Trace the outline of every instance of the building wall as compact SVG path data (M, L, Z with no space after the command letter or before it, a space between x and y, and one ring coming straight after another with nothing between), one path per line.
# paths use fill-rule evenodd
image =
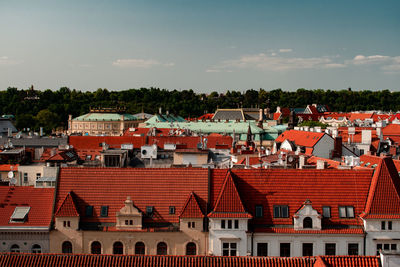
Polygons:
M0 232L0 252L10 252L11 246L16 243L20 248L20 253L32 253L32 246L36 244L40 245L43 253L49 253L50 251L49 232L19 232L13 231L15 232Z
M348 255L348 243L358 243L359 251L359 255L363 255L363 235L327 235L315 234L311 235L293 234L275 234L255 233L253 239L253 255L257 257L257 243L268 243L268 256L280 256L280 243L291 243L290 247L291 257L302 257L302 243L313 243L313 255L325 255L325 243L336 243L336 255ZM251 251L251 234L248 237L248 242L249 246L247 250Z
M32 164L30 165L20 165L18 169L18 176L16 177L18 186L34 186L37 178L37 175L40 174L40 178L44 176L44 169L45 165L43 164ZM26 184L24 181L24 178L25 174L28 176Z
M331 137L325 134L315 145L314 147L313 154L315 156L325 158L331 158L331 154L334 148L334 139Z
M69 134L75 133L93 135L101 135L118 136L122 134L127 129L133 127L137 127L139 121L79 121L73 120L68 122L70 126L68 130Z
M217 256L222 256L222 242L230 242L237 243L237 256L245 256L249 255L247 252L247 236L246 232L248 227L248 219L239 219L239 229L221 229L221 219L228 220L236 220L234 219L223 218L213 219L210 218L209 231L209 244L210 254Z
M366 255L377 255L377 244L396 244L397 248L396 250L391 250L387 252L393 252L400 253L400 220L386 219L366 219L368 220L363 220L366 233ZM390 220L392 223L392 230L388 230L388 223ZM386 222L385 223L385 230L382 230L382 221Z
M208 154L204 154L194 153L192 154L175 152L174 155L174 161L173 163L174 165L178 165L182 164L187 165L191 164L192 166L195 165L200 165L207 164L208 162Z

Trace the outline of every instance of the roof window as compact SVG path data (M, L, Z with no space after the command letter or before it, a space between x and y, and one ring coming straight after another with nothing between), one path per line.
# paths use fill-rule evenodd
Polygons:
M10 219L10 222L23 222L25 221L30 210L30 207L16 207Z

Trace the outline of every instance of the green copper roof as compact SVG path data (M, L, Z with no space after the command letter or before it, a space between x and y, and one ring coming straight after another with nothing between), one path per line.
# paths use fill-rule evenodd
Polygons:
M75 118L72 120L79 121L120 121L123 119L126 121L133 121L138 120L136 117L130 114L107 113L106 113L89 113Z
M147 119L146 123L150 123L150 124L154 123L165 122L185 122L187 121L183 118L179 116L175 116L170 114L168 115L164 115L156 114L148 120Z

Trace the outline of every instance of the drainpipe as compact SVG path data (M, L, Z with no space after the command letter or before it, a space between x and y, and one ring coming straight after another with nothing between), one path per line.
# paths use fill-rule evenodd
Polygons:
M251 237L251 255L249 256L253 256L254 252L253 251L254 244L253 243L254 237L254 233L252 230Z
M364 252L363 254L365 257L366 253L366 237L367 233L364 233L363 246L363 252Z

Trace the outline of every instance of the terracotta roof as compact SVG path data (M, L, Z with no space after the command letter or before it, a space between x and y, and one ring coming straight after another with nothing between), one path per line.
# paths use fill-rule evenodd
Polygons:
M144 169L134 168L61 168L59 175L55 210L58 210L64 201L66 195L72 190L77 210L81 216L80 221L86 223L97 223L102 222L116 223L115 214L120 210L128 196L130 196L136 207L146 215L146 207L153 206L153 212L152 216L144 215L143 220L144 224L149 223L179 223L178 211L176 214L169 214L169 207L174 205L177 210L185 204L188 195L193 191L196 195L200 206L202 210L206 210L206 206L208 186L208 169L192 168ZM89 217L85 216L85 209L87 205L93 206L93 217ZM108 206L108 217L101 217L100 212L101 206Z
M192 192L191 192L187 200L180 213L179 217L182 218L202 218L205 216L204 215L196 198L195 194Z
M325 134L325 133L312 132L295 130L288 130L284 132L275 140L275 142L280 143L281 143L286 140L293 141L297 146L314 147L318 142Z
M362 120L369 119L373 117L374 113L350 113L350 115L349 120L351 121L358 120L356 119Z
M348 235L346 234L353 235L363 235L364 231L362 227L361 226L357 228L330 228L318 230L296 230L291 227L290 228L286 227L280 227L264 228L266 227L258 228L254 228L254 232L267 233L292 234L335 234L344 235L342 234Z
M12 170L13 171L18 171L18 168L19 164L0 164L0 171L6 171L8 172Z
M235 266L250 267L260 266L311 267L313 266L318 267L350 267L355 266L362 267L366 266L371 267L380 267L380 261L378 256L328 256L306 257L255 257L241 256L233 257L211 256L165 256L143 255L138 256L134 255L105 255L83 254L34 254L12 253L0 253L0 266L19 266L32 267L53 266L57 267L62 266L139 266L149 267L156 266L165 266L188 267L196 266L213 267Z
M338 206L353 206L355 215L361 214L364 209L372 176L373 170L339 170L335 169L317 170L279 169L233 169L231 171L245 209L254 216L256 205L262 205L263 209L263 217L259 218L254 217L250 222L255 228L258 225L293 225L292 215L301 207L305 200L309 199L312 203L312 207L322 214L322 206L331 206L331 219L323 218L323 227L327 228L337 226L360 225L360 221L356 218L339 218ZM217 202L222 188L226 178L226 170L214 169L212 173L211 196L210 195L212 205ZM274 218L274 205L287 205L289 210L289 218Z
M363 167L372 168L376 168L380 162L382 158L378 156L374 155L367 155L365 154L360 156L360 166ZM393 162L398 172L400 172L400 160L393 160Z
M382 129L382 133L384 137L389 136L400 136L400 125L398 124L390 124L383 128Z
M78 216L79 218L79 214L74 203L73 197L71 193L72 192L69 192L55 214L56 217L74 217Z
M54 192L54 188L17 187L0 186L0 227L15 227L15 228L28 226L33 227L50 227L52 217L52 213ZM10 222L10 219L16 207L30 207L30 209L25 222L17 223Z
M329 159L313 156L312 156L307 159L307 164L309 164L316 165L318 160L323 160L321 161L327 162L328 166L328 168L336 169L341 163L341 162Z
M376 216L380 218L384 215L396 216L400 216L400 179L396 168L391 158L390 157L382 158L379 164L375 170L375 172L371 182L371 186L369 192L366 204L364 217L373 218Z
M223 185L221 191L220 189L219 195L213 210L208 214L208 217L213 218L217 217L220 218L253 218L249 213L247 213L242 202L238 191L232 177L231 171L228 171Z

